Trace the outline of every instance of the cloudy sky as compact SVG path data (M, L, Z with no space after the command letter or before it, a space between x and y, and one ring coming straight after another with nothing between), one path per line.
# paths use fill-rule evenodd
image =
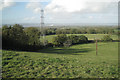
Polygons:
M118 23L118 1L120 0L4 0L0 1L0 16L2 19L2 23L5 24L25 23L40 23L40 11L42 7L45 11L45 15L44 13L45 19L45 23L80 23L97 23L101 24L106 23Z

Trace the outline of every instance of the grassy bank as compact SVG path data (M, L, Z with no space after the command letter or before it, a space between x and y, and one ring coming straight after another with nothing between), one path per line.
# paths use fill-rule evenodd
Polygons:
M13 51L9 51L3 50L3 75L2 73L3 78L38 78L42 77L49 78L68 78L66 77L73 78L79 77L86 78L117 78L118 76L118 42L100 43L102 42L98 43L98 54L96 57L95 50L95 45L94 43L88 44L76 45L72 46L69 48L50 48L41 50L38 52L29 52Z

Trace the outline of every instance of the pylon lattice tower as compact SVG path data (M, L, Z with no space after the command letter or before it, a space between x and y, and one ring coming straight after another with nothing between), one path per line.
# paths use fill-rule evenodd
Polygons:
M40 21L41 19L40 26L41 30L40 28L41 32L40 38L42 38L43 45L45 46L46 45L45 40L45 36L44 23L44 11L45 10L41 9L41 15L40 19L41 17Z

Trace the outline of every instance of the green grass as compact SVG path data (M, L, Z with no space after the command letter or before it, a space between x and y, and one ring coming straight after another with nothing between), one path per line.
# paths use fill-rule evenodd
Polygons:
M117 78L118 76L118 42L115 42L101 43L102 42L98 43L98 54L96 57L95 45L94 43L77 45L72 46L69 48L63 48L65 47L57 48L50 48L41 50L38 52L31 52L13 51L9 51L3 50L3 73L3 78L43 78L41 77L48 78L75 78L79 77L86 78Z
M71 35L84 35L89 38L87 39L90 40L94 40L95 38L99 39L103 38L104 35L108 35L106 34L67 34L68 36ZM52 43L52 38L56 36L57 35L48 35L47 37L46 35L46 40L47 38L48 42ZM117 40L118 38L118 36L116 35L111 35L111 37L113 40Z

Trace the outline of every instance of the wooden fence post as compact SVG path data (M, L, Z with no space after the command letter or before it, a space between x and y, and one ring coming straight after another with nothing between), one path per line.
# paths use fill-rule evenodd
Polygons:
M96 56L98 54L97 49L97 38L96 41Z

